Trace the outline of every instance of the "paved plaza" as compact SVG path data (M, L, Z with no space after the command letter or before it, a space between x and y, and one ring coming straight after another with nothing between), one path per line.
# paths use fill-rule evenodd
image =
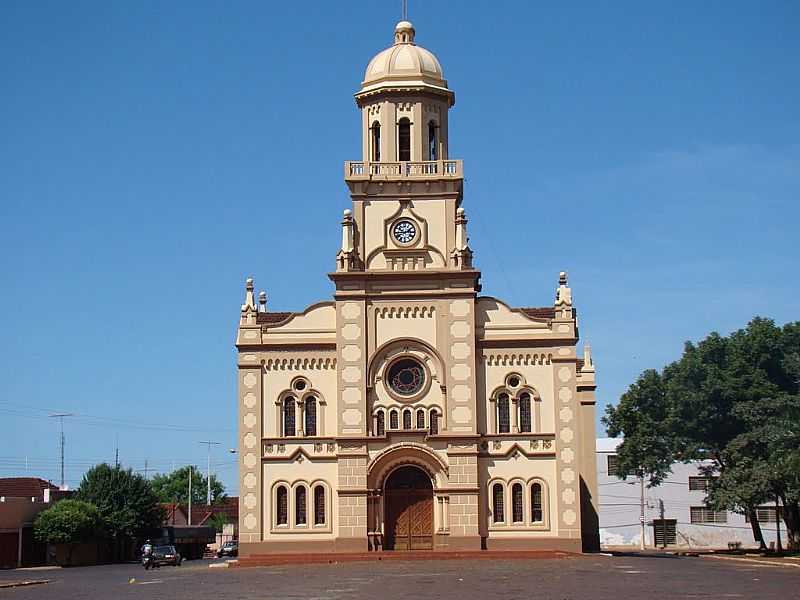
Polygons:
M659 598L711 599L736 598L763 600L797 598L800 587L800 568L697 557L593 555L566 559L379 562L257 568L211 569L206 561L195 561L178 568L163 568L154 572L146 572L137 565L117 565L43 571L0 571L0 583L16 579L50 579L48 584L0 590L0 598L29 599L96 599L157 598L167 600L238 599L365 600L403 598L425 598L471 600L528 599L545 600Z

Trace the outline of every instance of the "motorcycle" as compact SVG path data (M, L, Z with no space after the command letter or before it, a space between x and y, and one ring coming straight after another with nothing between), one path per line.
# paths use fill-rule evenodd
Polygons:
M141 561L143 566L146 571L151 568L155 569L159 567L157 562L152 555L147 556L143 556Z

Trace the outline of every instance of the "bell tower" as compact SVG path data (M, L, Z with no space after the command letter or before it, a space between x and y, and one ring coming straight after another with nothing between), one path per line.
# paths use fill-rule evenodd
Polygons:
M369 63L355 101L361 112L362 130L362 161L346 161L344 174L354 206L343 218L343 245L337 257L337 272L355 272L376 273L390 271L438 272L456 270L472 270L472 257L466 233L467 220L461 205L463 186L463 162L449 158L448 129L448 112L455 102L455 93L449 89L439 62L431 52L416 44L416 31L411 23L404 20L395 26L393 44L376 55Z

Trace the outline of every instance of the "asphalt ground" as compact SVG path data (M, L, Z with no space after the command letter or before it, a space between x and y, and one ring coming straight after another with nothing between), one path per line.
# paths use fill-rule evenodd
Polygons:
M563 559L449 561L377 562L249 568L209 568L210 561L190 561L179 567L168 567L146 572L138 565L113 565L42 571L0 571L0 582L24 579L50 579L49 584L0 589L0 599L92 599L237 600L241 599L322 600L381 600L419 598L470 600L533 599L537 600L706 599L731 599L787 600L800 598L800 569L699 557L590 555Z

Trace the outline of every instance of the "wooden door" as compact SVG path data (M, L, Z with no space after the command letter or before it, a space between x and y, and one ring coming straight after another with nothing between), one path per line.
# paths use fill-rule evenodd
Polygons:
M399 478L390 479L386 492L386 548L394 550L410 550L433 549L433 493L429 482L414 476L409 477L402 474Z

